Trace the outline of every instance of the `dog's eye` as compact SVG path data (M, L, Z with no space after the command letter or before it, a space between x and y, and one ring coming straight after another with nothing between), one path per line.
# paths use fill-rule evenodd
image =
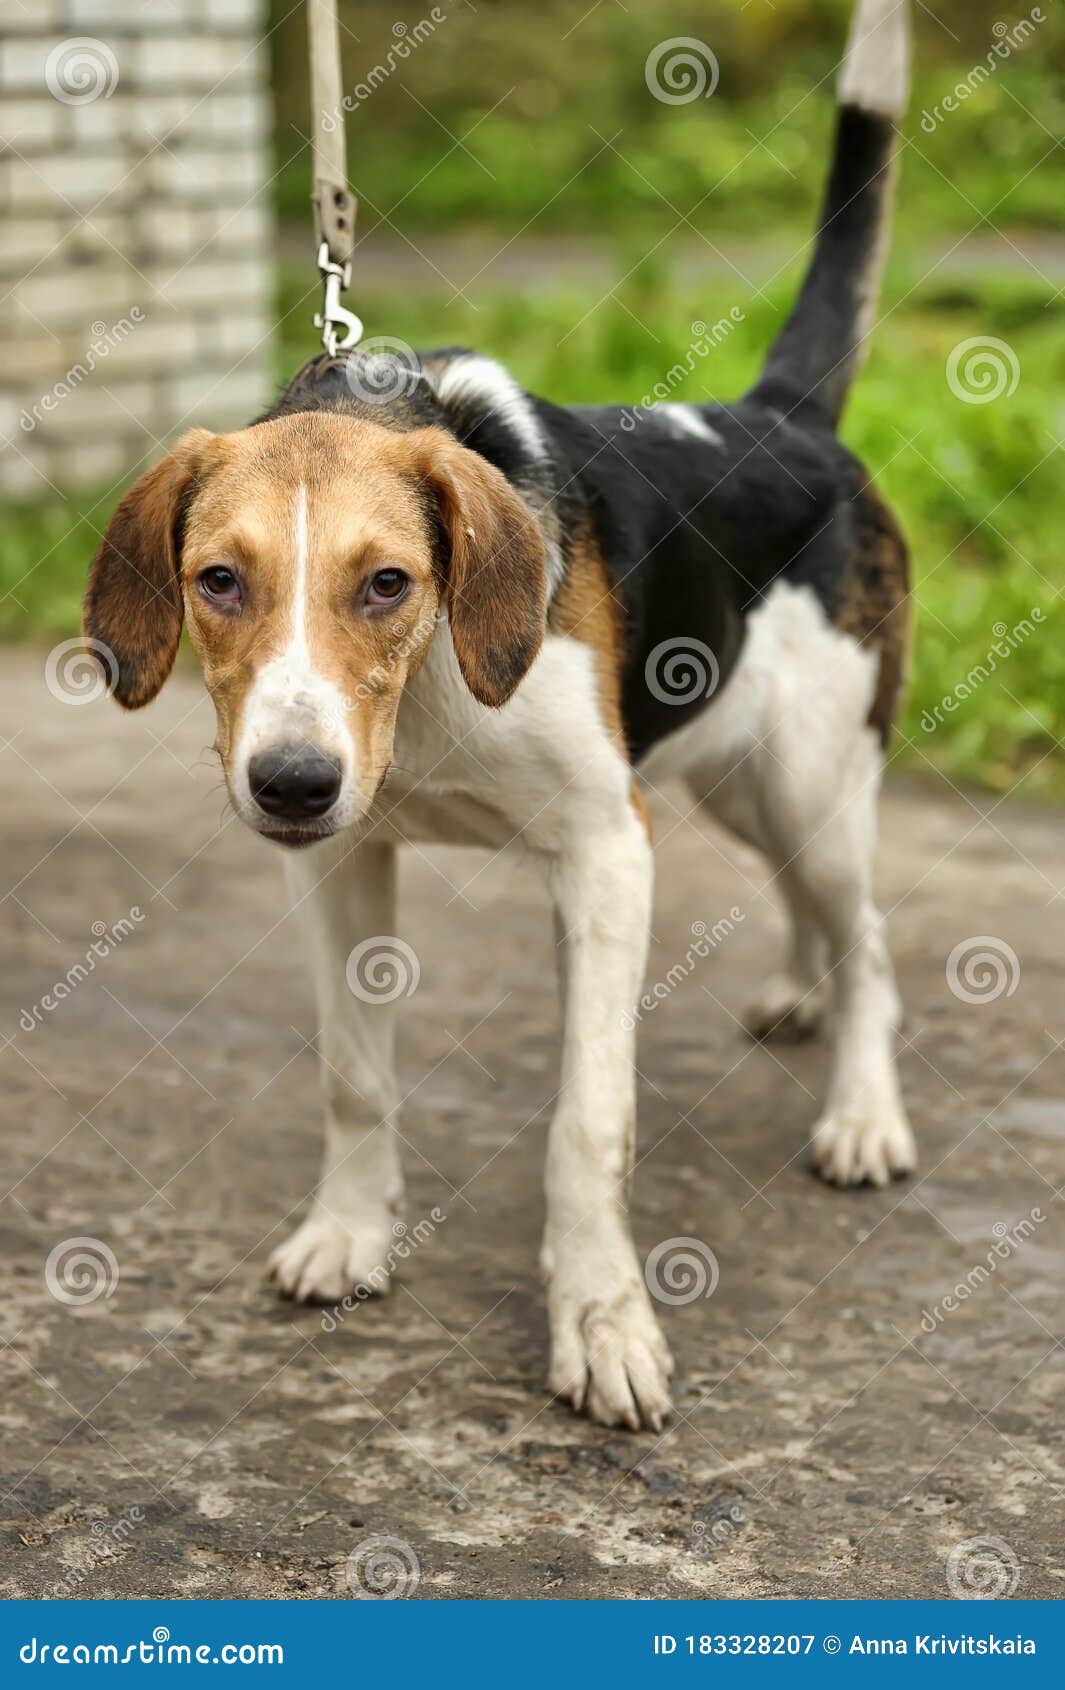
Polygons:
M393 604L403 595L409 583L409 577L400 569L388 568L377 571L370 580L366 600L370 604Z
M239 580L231 570L223 566L210 566L199 575L199 584L202 594L209 602L230 607L240 606L242 596Z

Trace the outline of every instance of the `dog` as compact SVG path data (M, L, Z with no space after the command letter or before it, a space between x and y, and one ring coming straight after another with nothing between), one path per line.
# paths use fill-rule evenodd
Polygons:
M626 1216L635 1131L634 1032L652 909L652 849L642 787L678 775L713 815L768 856L792 923L791 955L749 1017L756 1036L812 1034L833 995L833 1057L826 1104L812 1136L815 1167L836 1184L883 1183L913 1168L915 1151L894 1065L899 1003L871 887L878 778L905 675L909 559L899 528L835 430L873 319L908 70L908 23L903 0L859 0L843 62L833 161L811 265L756 385L739 403L560 408L524 392L500 364L462 349L430 352L382 383L380 363L321 355L302 369L270 412L230 436L193 429L119 503L90 570L83 625L119 703L134 710L156 696L174 663L184 620L218 715L217 745L236 815L285 850L289 889L308 926L317 1002L326 1130L321 1180L311 1212L270 1261L280 1291L300 1301L337 1302L360 1281L379 1286L404 1191L392 1124L399 1100L393 1065L395 1001L352 994L345 966L360 941L395 932L395 856L404 840L497 848L518 839L545 870L556 908L564 1007L562 1081L548 1142L542 1266L549 1294L549 1389L601 1424L660 1429L670 1408L671 1357L654 1315ZM707 676L677 694L676 663Z

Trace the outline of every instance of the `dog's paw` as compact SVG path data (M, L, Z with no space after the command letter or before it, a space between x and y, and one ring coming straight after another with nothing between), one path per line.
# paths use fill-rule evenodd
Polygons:
M912 1131L902 1111L889 1108L881 1113L829 1113L818 1123L813 1136L813 1160L815 1169L827 1181L843 1187L867 1183L885 1187L892 1179L910 1173L916 1165L916 1145Z
M358 1289L384 1296L390 1288L387 1257L392 1234L388 1221L360 1226L356 1234L328 1214L312 1213L282 1245L275 1249L268 1262L268 1276L283 1294L300 1302L329 1304L338 1302Z
M767 982L763 990L744 1012L743 1024L749 1035L759 1041L800 1042L814 1037L820 1029L827 1005L827 990L824 983L808 989L788 976L781 975Z
M552 1336L549 1390L570 1402L573 1408L602 1425L659 1431L672 1406L668 1385L673 1369L672 1357L642 1287L611 1300L554 1291L551 1297Z

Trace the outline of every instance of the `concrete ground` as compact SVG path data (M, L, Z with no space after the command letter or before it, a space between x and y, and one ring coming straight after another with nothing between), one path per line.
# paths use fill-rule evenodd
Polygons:
M1065 1112L1062 816L929 787L888 786L879 879L909 1018L901 1070L922 1153L917 1178L888 1190L834 1191L810 1177L805 1144L825 1075L823 1046L757 1048L735 1019L777 957L782 928L756 856L720 836L673 790L655 801L660 876L650 980L662 980L691 944L691 925L739 909L744 919L645 1019L634 1223L641 1252L686 1235L717 1256L717 1289L660 1311L679 1363L678 1418L662 1437L598 1430L545 1397L545 1315L536 1270L545 1128L558 1062L550 921L544 893L516 861L432 850L405 862L402 925L422 964L400 1047L410 1222L446 1215L410 1254L391 1299L360 1305L330 1332L319 1311L282 1304L264 1282L263 1263L315 1181L319 1123L310 995L272 852L231 822L211 757L211 713L187 670L147 713L126 719L106 700L74 707L51 696L42 652L5 653L0 684L4 833L0 1026L3 1048L0 1560L3 1595L323 1597L383 1575L368 1540L389 1537L400 1577L422 1597L941 1596L988 1580L1025 1598L1065 1596L1062 1530L1065 1241L1061 1205ZM1002 961L981 988L957 961L966 1002L947 986L948 958L977 935ZM94 970L50 1010L41 1002L97 940Z

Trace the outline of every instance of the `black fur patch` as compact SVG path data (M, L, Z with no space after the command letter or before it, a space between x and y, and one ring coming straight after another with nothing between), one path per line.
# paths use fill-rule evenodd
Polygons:
M846 620L875 639L888 611L883 592L872 624L854 595L870 584L854 559L863 544L862 468L835 437L834 424L858 359L857 324L887 203L894 134L892 120L846 106L839 114L834 157L814 259L794 310L770 354L763 377L748 396L734 405L687 407L710 426L712 438L671 426L669 407L632 412L616 407L562 407L528 396L529 415L547 449L540 455L486 393L462 386L445 408L436 391L443 373L467 353L454 347L426 353L403 372L388 403L362 398L368 382L356 350L353 365L321 355L298 373L267 417L314 409L335 410L403 431L435 423L496 466L531 501L562 552L564 568L577 567L580 544L591 534L605 563L624 626L623 723L634 760L708 706L697 686L684 702L660 684L663 653L692 651L721 690L743 646L747 618L777 580L810 587L831 621L846 599ZM905 584L903 567L887 570Z

